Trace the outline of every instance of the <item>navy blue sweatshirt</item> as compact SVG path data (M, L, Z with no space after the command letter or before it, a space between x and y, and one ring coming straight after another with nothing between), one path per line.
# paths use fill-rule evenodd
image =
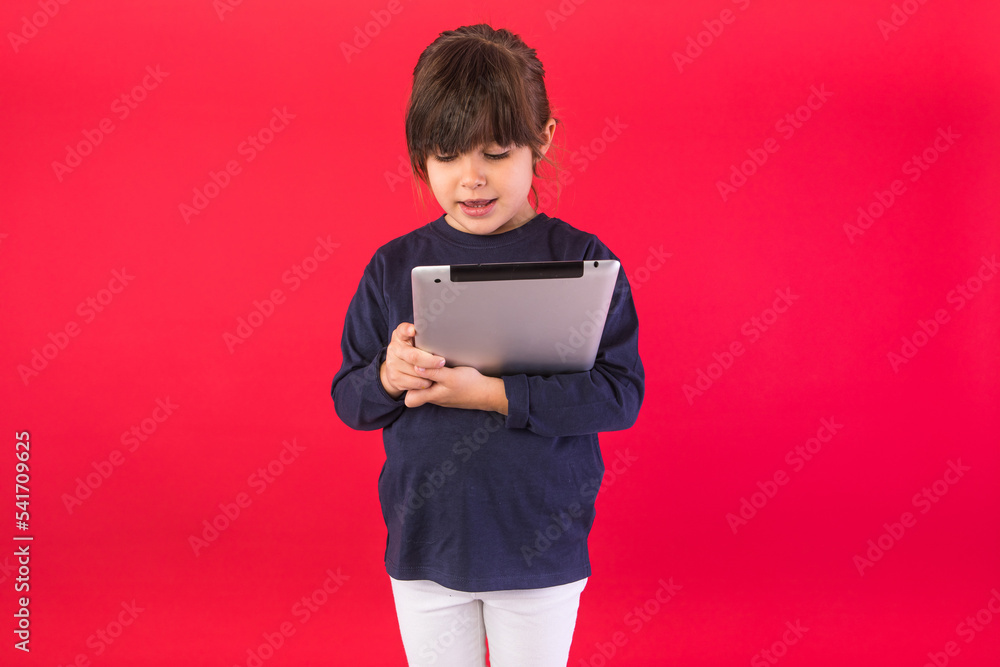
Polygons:
M428 579L453 589L472 592L557 586L591 576L587 539L595 516L594 504L604 470L597 432L628 429L636 420L644 392L644 374L637 346L638 320L624 271L620 271L594 368L590 371L550 375L512 375L503 377L509 414L426 405L410 409L385 391L378 373L393 331L402 322L413 322L410 272L414 266L529 261L617 259L598 238L540 213L516 229L498 235L474 235L452 228L442 217L380 247L367 266L347 311L342 339L343 364L333 379L332 395L338 415L351 429L382 429L386 458L377 486L388 535L384 561L389 575L402 580Z

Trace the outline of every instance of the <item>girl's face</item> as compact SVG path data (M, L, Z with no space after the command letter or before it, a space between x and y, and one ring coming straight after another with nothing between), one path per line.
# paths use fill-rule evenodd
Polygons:
M471 152L455 155L432 155L427 159L426 170L430 187L435 197L444 210L446 223L463 232L480 235L497 234L517 228L536 216L528 200L532 180L534 163L531 147L507 147L491 144ZM545 142L541 150L544 155L550 145L556 122L550 119L545 129Z

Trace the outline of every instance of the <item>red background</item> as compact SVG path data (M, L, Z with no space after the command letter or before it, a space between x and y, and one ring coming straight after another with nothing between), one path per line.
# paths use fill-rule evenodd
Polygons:
M621 257L634 286L647 376L646 404L634 429L601 437L606 461L632 461L605 479L591 545L594 574L583 597L570 665L771 665L759 651L774 650L783 665L924 665L929 652L958 666L993 665L1000 654L1000 618L970 635L964 620L984 608L1000 582L998 282L982 262L998 253L998 17L995 2L909 2L893 31L891 2L502 2L241 3L220 17L211 1L69 2L48 19L39 2L16 0L0 8L3 117L0 216L3 465L2 664L239 665L286 621L296 630L263 664L404 664L383 557L385 535L375 488L383 456L379 433L354 433L337 420L329 394L347 304L375 247L439 215L432 202L417 205L411 185L393 178L404 154L403 110L415 57L442 30L481 21L512 28L540 51L558 118L568 183L551 213L598 235ZM30 581L31 655L14 650L15 534L33 535ZM15 431L31 432L30 530L14 527ZM276 289L285 300L231 353L223 337ZM188 541L242 493L252 501L198 556ZM187 223L180 210L232 159L240 171ZM270 122L275 107L295 116L251 162L238 147ZM292 607L322 587L327 570L350 577L303 623ZM825 418L843 426L800 470L786 454L815 436ZM284 273L314 253L318 236L340 246L295 289ZM69 174L53 168L105 119L114 126ZM249 478L293 440L304 450L262 489ZM116 452L119 465L70 512L65 498ZM717 183L762 149L768 159L724 200ZM844 229L891 188L901 193L862 235ZM148 67L166 72L123 119L120 98L141 84ZM948 128L956 137L924 172L905 171ZM96 639L98 630L115 633L123 602L143 609L109 646ZM728 520L746 498L763 506L734 533ZM342 48L379 17L378 33L348 58ZM143 422L152 434L130 452L121 435ZM880 539L887 550L861 573L856 562ZM916 333L916 355L894 368L890 361ZM682 587L666 605L654 601L662 580ZM685 396L701 371L716 377L701 395ZM115 269L135 277L117 294L107 290ZM884 533L908 511L914 519L898 539ZM786 288L796 297L782 314L767 311ZM957 285L979 290L959 308ZM798 112L802 121L792 135L781 119ZM160 424L157 399L177 405ZM951 461L969 470L942 483ZM808 628L801 638L785 633L787 623ZM813 87L830 95L806 108ZM736 341L744 353L729 360L723 353ZM90 316L88 297L107 302Z

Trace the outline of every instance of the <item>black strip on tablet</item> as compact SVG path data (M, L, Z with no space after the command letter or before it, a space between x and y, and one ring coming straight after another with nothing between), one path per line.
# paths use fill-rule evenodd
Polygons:
M496 281L505 280L545 279L564 278L578 278L583 276L584 261L555 261L548 262L504 263L465 265L451 265L450 270L450 278L452 282Z

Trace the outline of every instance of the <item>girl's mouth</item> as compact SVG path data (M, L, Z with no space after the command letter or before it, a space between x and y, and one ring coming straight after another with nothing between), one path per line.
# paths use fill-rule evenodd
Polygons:
M497 200L495 199L468 200L458 202L463 213L472 217L481 217L489 214L492 210Z

